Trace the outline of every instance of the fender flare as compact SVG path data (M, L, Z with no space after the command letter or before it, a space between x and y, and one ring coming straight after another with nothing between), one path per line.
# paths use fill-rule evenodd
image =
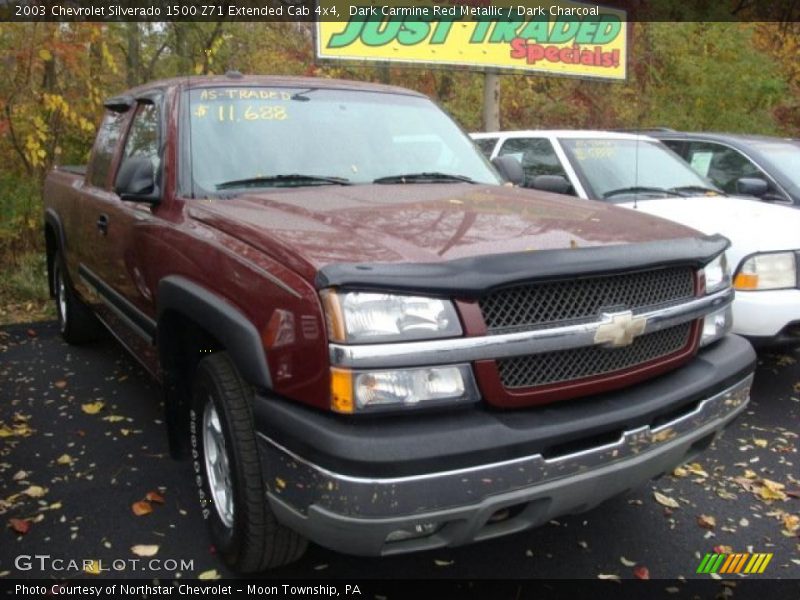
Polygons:
M272 389L271 378L262 342L259 333L249 319L228 300L181 276L167 276L159 282L157 297L159 325L164 314L170 310L177 312L199 324L224 345L243 377L248 383L266 389ZM159 343L159 355L163 352L163 345ZM160 356L163 365L165 357Z
M55 231L59 249L64 250L66 246L66 237L64 231L63 225L59 216L53 208L46 208L44 217L45 223L51 225Z

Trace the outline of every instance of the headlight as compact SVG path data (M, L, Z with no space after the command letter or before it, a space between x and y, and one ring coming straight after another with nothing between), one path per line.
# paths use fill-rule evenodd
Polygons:
M335 342L352 344L406 341L459 336L462 332L458 317L451 301L433 298L366 292L339 292L335 290L324 290L321 295L325 311L329 339Z
M448 365L448 366L372 371L354 371L337 368L331 368L331 408L337 412L348 413L422 406L434 406L438 404L477 401L478 395L471 368L467 365Z
M708 294L715 292L730 286L731 276L726 256L723 252L704 267L704 272L706 292Z
M797 273L796 256L794 252L782 252L776 253L756 254L744 261L737 273L734 285L735 289L744 291L792 288L797 286Z
M733 320L732 307L729 305L724 308L711 314L706 315L704 319L700 342L700 347L705 346L724 337L732 329Z

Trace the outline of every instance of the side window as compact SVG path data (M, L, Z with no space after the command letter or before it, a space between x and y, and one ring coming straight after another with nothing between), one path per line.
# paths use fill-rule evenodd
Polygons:
M126 113L107 111L97 135L89 168L89 183L95 187L105 188L114 153L120 138L125 121Z
M707 142L689 142L686 159L699 174L710 179L721 189L727 193L736 193L736 182L739 178L746 177L760 178L768 181L767 177L751 162L739 152L729 147Z
M549 140L542 138L519 138L506 140L500 150L498 155L510 155L520 160L526 179L525 185L529 185L536 176L543 175L558 175L568 179L567 175L562 166Z
M491 158L492 153L499 138L481 138L479 139L475 139L473 140L476 145L481 152L487 159Z
M137 108L125 144L120 169L120 173L126 162L135 159L145 159L150 160L157 179L160 175L160 165L161 161L160 150L161 142L159 112L157 105L150 103L140 103Z
M139 105L125 145L123 160L133 157L146 157L154 161L154 167L158 167L160 159L159 152L160 143L159 118L157 107L153 104L145 103Z
M685 160L687 160L688 153L687 148L687 142L680 140L676 140L668 139L666 140L662 139L661 142L671 150L680 156Z

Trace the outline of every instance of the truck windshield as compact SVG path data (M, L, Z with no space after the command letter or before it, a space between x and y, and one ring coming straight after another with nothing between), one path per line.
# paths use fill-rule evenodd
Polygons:
M232 87L195 88L184 96L184 124L188 121L190 128L184 139L190 146L190 164L186 165L194 180L181 179L191 185L195 194L204 195L248 189L373 183L430 183L468 181L492 184L501 183L498 175L454 122L428 99L408 95L335 89L267 87Z
M634 195L645 198L683 195L722 194L710 182L699 175L677 155L658 142L647 140L623 139L582 139L560 138L560 142L592 198L625 201Z

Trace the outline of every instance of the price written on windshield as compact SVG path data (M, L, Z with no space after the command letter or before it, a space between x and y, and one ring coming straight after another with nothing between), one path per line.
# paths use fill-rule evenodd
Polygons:
M192 113L195 118L200 119L210 118L220 122L247 122L267 120L276 120L280 121L288 119L288 113L286 107L281 105L264 104L260 105L248 105L244 106L234 103L227 104L219 104L212 107L204 104L200 104L193 109Z

